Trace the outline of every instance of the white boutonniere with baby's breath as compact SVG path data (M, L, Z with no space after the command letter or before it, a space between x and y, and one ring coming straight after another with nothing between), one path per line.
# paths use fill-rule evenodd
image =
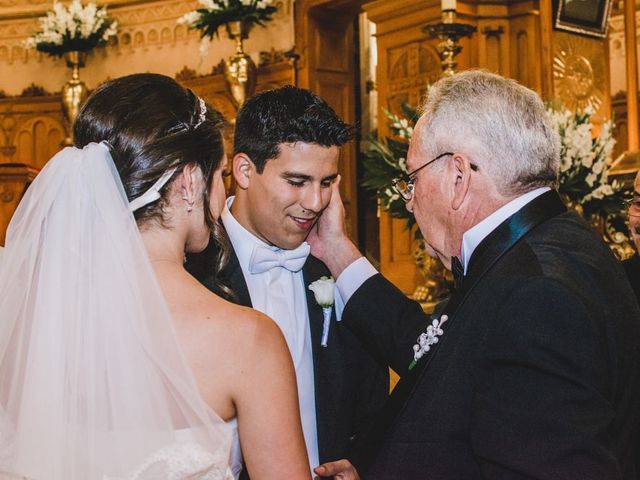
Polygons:
M313 282L307 287L313 292L316 302L323 308L323 328L322 333L321 346L327 347L328 343L328 338L332 309L334 302L335 283L333 278L331 277L322 276L320 279Z
M417 342L413 347L414 353L414 357L407 370L412 370L423 356L431 350L431 346L439 342L439 337L445 332L442 328L443 324L448 320L448 315L441 315L439 319L433 318L431 323L427 328L425 332L418 337Z

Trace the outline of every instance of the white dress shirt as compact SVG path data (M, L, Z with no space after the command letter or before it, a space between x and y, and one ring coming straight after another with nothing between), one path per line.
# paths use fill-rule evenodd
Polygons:
M233 216L230 211L234 197L229 197L222 213L221 218L234 249L244 276L253 307L271 317L279 326L284 336L291 354L296 374L301 420L310 464L312 468L319 465L315 400L314 376L311 337L304 280L302 271L292 272L282 267L276 267L263 273L251 274L249 268L250 259L255 246L264 246L274 251L281 250L274 246L268 245L243 227Z
M504 221L538 196L550 190L550 187L541 187L521 195L503 206L464 233L461 248L461 262L466 276L469 261L474 250L481 242L485 238ZM336 281L336 288L342 301L346 304L355 291L369 278L378 272L365 257L361 257L346 267Z

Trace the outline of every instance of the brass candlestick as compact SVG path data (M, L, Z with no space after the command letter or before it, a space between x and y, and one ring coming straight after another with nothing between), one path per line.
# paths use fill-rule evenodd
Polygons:
M237 108L242 106L249 97L251 97L255 89L257 78L257 68L251 57L244 52L243 45L244 39L248 38L249 29L245 23L240 21L236 21L227 23L226 27L230 38L236 41L236 53L225 61L225 77L229 91Z
M63 86L62 93L62 99L63 111L68 122L69 127L68 136L63 140L63 145L73 145L72 137L73 127L76 118L82 105L86 99L88 94L88 90L86 85L79 77L79 69L85 65L87 52L74 51L70 51L63 54L68 67L72 69L72 78Z
M454 59L460 52L462 48L459 44L459 40L464 37L469 37L477 30L476 26L456 22L456 10L444 10L442 13L442 21L434 24L427 25L422 29L433 38L439 38L440 42L437 47L441 61L444 76L450 76L454 74L457 63Z

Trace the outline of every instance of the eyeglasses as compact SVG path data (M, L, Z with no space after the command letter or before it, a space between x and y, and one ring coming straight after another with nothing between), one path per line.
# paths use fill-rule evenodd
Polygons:
M405 202L409 202L413 198L417 173L429 165L442 158L449 155L454 155L454 152L446 152L439 155L411 172L395 178L392 182L394 189L398 192ZM478 170L478 166L472 163L471 166L472 170L476 171Z

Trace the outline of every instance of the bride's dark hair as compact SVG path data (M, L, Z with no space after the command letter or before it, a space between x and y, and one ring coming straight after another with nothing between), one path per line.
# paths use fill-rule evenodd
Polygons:
M204 122L200 122L200 103L198 97L190 90L181 86L174 80L164 75L147 73L129 75L109 81L99 86L86 101L79 113L74 126L74 146L81 148L92 142L107 141L111 147L111 153L129 201L143 194L170 168L176 167L175 178L186 165L194 164L200 167L206 182L203 197L205 219L212 232L212 236L219 245L220 258L215 268L221 268L226 262L229 250L225 235L209 208L209 193L214 173L221 165L224 154L224 140L222 131L226 124L224 117L216 110L207 105ZM139 225L153 220L164 224L164 210L168 183L160 190L161 198L135 211L134 215Z

